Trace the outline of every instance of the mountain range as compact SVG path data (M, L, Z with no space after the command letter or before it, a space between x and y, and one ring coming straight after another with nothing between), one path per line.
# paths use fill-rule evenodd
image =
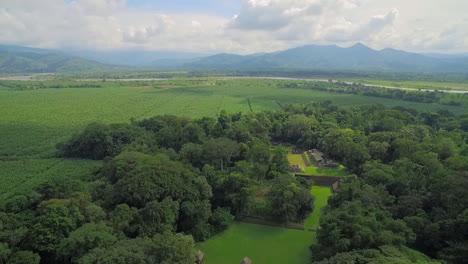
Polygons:
M196 53L172 51L155 51L133 50L109 51L74 50L54 50L0 45L0 73L61 72L108 71L133 67L160 69L213 70L256 70L260 69L275 70L318 70L351 71L409 72L447 72L468 73L468 54L451 55L437 54L421 54L392 49L375 50L359 43L346 49L335 45L309 45L271 53L259 53L247 55L228 54L224 53L207 56L206 53Z
M66 72L80 72L103 71L107 71L115 69L116 67L74 56L54 50L39 49L16 46L6 46L2 45L0 48L0 73L43 73Z
M190 68L221 69L290 69L313 70L372 71L413 72L468 72L468 57L460 56L445 57L441 55L441 57L429 56L392 49L374 50L360 43L357 44L348 48L343 48L333 45L324 46L314 45L308 45L279 52L269 53L259 55L255 54L246 56L230 54L219 54L199 59L198 61L188 63L184 66Z

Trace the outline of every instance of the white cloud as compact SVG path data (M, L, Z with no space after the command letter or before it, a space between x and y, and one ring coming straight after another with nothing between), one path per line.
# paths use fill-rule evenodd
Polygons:
M468 10L468 1L448 0L384 0L380 1L370 0L243 0L238 14L229 19L222 16L191 13L166 13L149 9L130 7L125 0L76 0L71 2L63 0L1 0L0 5L0 43L24 45L49 48L68 47L96 49L114 49L137 48L160 50L218 51L248 53L263 51L272 51L307 44L335 44L346 46L359 41L376 48L390 47L415 51L468 52L468 16L464 10Z
M398 10L394 8L388 10L385 14L369 15L361 15L358 18L350 14L358 12L363 2L355 0L249 0L244 2L239 14L234 17L228 24L228 30L236 30L253 31L255 35L269 33L270 41L288 42L300 44L317 43L341 43L346 45L351 42L362 41L373 38L377 35L392 27L398 16Z
M378 34L385 30L387 27L392 26L397 18L399 13L397 9L391 9L387 14L383 15L379 15L373 16L370 20L363 24L355 24L349 21L344 21L338 22L333 26L329 28L324 37L328 41L344 42L351 41L360 41L366 39L372 38L374 34Z
M227 22L226 18L205 15L191 14L167 14L128 7L124 1L110 0L77 0L68 3L62 0L46 0L42 1L28 0L3 0L0 4L0 43L27 45L52 48L63 47L110 49L131 48L160 49L189 49L205 49L206 40L214 41L215 37ZM219 44L225 41L218 40Z

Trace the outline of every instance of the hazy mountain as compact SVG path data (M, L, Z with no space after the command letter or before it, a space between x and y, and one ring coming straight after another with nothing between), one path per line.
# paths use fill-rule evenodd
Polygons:
M147 67L163 69L174 69L179 68L183 65L189 64L197 61L201 58L198 57L196 58L185 58L173 59L169 58L159 59L155 60L150 63L146 65Z
M42 54L53 53L57 53L57 51L49 49L32 48L28 47L19 46L9 45L0 45L0 53L13 53L11 54L18 53L33 53Z
M55 72L77 72L96 71L111 70L115 68L115 67L88 60L81 58L71 56L54 50L38 49L15 46L0 46L0 73L32 73Z
M199 59L200 60L180 66L190 68L219 69L297 69L320 70L326 70L381 71L424 72L468 72L468 58L464 57L448 58L444 57L440 58L413 53L392 49L387 49L376 51L360 43L348 48L343 48L333 45L324 46L316 45L309 45L278 52L254 56L250 55L245 56L229 54L220 54Z
M61 50L61 51L13 46L0 46L0 72L7 73L34 72L73 72L110 70L123 67L112 66L108 65L121 65L163 69L240 70L284 69L293 70L370 71L413 72L468 72L468 56L461 54L452 56L440 54L420 54L392 49L374 50L359 43L349 48L342 48L335 45L309 45L272 53L259 53L248 55L225 54L225 53L208 56L198 53L193 53L170 51L135 51L123 50L117 51Z
M107 64L133 66L159 66L158 63L163 63L161 65L187 63L192 61L192 59L197 58L205 57L213 54L203 53L198 53L174 51L157 51L135 50L117 50L105 51L83 50L63 50L64 53L83 58L96 61Z
M468 53L449 54L444 54L432 53L424 53L423 55L430 57L439 58L468 58Z

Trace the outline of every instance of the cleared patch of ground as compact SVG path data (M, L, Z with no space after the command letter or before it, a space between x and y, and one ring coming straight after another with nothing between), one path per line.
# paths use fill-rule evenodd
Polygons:
M229 229L205 242L198 245L200 249L205 253L205 264L238 264L246 256L252 259L253 263L264 264L283 264L287 263L296 264L303 264L310 263L310 255L309 246L316 242L316 234L312 232L301 231L261 225L242 223L236 222L229 227Z

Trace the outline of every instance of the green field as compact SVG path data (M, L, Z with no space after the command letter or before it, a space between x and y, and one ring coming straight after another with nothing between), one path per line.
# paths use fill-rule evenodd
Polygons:
M239 264L243 258L247 256L252 259L253 263L264 264L282 264L286 263L303 264L310 263L310 253L309 246L315 242L315 233L303 231L286 229L275 227L235 222L226 231L218 235L203 243L199 244L199 248L205 253L205 264Z
M287 157L288 160L291 165L300 165L303 170L306 166L302 157L301 154L288 154Z
M14 90L10 88L0 88L0 136L2 140L0 144L0 159L13 159L26 156L32 158L52 158L55 144L66 139L75 132L81 129L88 123L97 121L106 123L127 122L132 118L141 119L161 114L185 115L194 117L215 116L223 109L229 112L249 112L248 98L254 111L280 109L279 104L283 105L291 103L306 103L316 101L331 100L338 105L353 106L375 103L380 103L390 107L399 105L418 109L435 111L443 108L458 113L464 112L463 107L452 107L433 104L425 104L347 94L340 94L301 89L281 88L276 85L281 81L265 80L219 80L210 85L167 89L143 88L132 88L135 84L128 82L123 86L118 83L108 83L102 88L78 88L44 89L21 91Z
M318 167L313 165L305 168L305 174L311 175L322 176L330 176L341 177L349 175L344 166L340 165L336 168L326 168Z
M311 189L311 194L315 196L314 206L314 210L307 220L306 219L305 226L304 224L306 230L311 229L317 229L319 226L319 221L321 216L323 212L322 213L323 208L327 205L328 201L328 198L332 195L332 191L330 187L313 186Z

